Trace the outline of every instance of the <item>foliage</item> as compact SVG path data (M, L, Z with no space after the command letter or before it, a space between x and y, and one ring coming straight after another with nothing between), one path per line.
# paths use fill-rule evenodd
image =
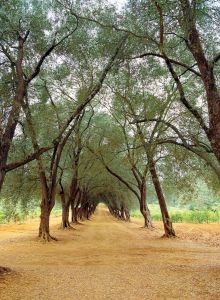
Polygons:
M147 203L154 203L158 201L151 178L149 159L154 162L163 193L169 205L190 210L179 211L169 208L173 221L207 222L218 221L220 166L211 140L204 127L211 125L209 103L201 71L189 45L189 28L184 16L183 2L191 5L189 11L197 29L208 62L216 58L212 68L218 93L220 85L218 49L219 43L220 7L213 1L159 1L157 5L150 0L138 1L128 0L121 11L108 1L41 1L13 0L2 3L0 10L1 39L0 44L0 150L4 152L3 142L5 129L16 98L18 76L15 62L19 57L19 41L26 36L22 64L23 72L22 77L26 83L35 70L39 70L39 74L29 84L22 103L22 108L15 119L16 129L12 135L7 164L24 160L39 147L50 147L45 153L17 169L7 173L0 200L1 209L0 220L21 220L27 216L34 215L42 193L40 177L43 168L47 183L52 183L51 174L55 160L54 154L60 138L66 135L67 139L61 154L55 179L56 198L58 199L62 182L66 195L71 196L70 186L74 171L76 171L77 188L87 196L89 202L95 204L102 202L120 209L123 205L129 210L136 208L141 194L141 182L147 185ZM111 67L100 81L104 69L123 37L124 42ZM24 103L29 103L32 127L30 125ZM159 220L161 215L150 206L154 220ZM39 68L38 64L52 46L52 50ZM79 109L88 97L88 102L84 109ZM69 117L76 111L75 117L68 124ZM163 14L163 21L158 11L159 5ZM164 28L162 37L160 25L162 21ZM6 166L0 164L0 171L4 171ZM169 62L174 72L170 72Z
M190 210L186 208L184 209L172 207L169 207L169 210L171 217L173 223L196 223L200 224L207 223L219 223L220 221L220 210L218 207L218 210L214 209L198 210ZM154 205L150 205L151 215L153 220L156 221L162 221L162 218L158 207ZM138 210L132 210L131 212L131 216L137 218L141 218L142 216Z

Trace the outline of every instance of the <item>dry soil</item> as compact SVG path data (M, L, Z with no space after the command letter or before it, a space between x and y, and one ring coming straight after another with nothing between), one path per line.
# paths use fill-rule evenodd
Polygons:
M14 272L0 277L0 299L3 300L68 299L80 300L129 299L220 299L220 224L204 225L178 224L176 228L179 238L170 240L159 238L162 234L161 224L157 223L155 230L149 231L140 227L141 221L137 220L127 223L113 219L103 207L99 207L92 220L76 226L76 230L63 231L59 229L60 218L52 218L52 232L60 241L43 244L36 239L38 220L33 220L21 225L0 225L0 265L10 267Z

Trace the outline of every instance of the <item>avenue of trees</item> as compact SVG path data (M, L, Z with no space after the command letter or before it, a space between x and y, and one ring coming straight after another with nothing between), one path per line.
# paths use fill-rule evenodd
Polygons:
M216 0L127 0L123 7L114 6L110 1L47 0L14 0L1 2L0 12L0 201L15 206L19 202L26 212L33 203L39 203L41 211L39 230L39 238L46 241L57 238L50 234L50 216L57 200L62 205L62 228L71 228L71 223L76 223L91 216L100 202L105 203L112 215L121 220L130 221L130 208L138 206L143 217L145 228L153 228L149 206L149 190L153 190L160 208L166 237L175 237L175 232L167 205L169 194L195 189L196 179L206 183L210 191L218 195L220 176L220 42L218 31L220 24L220 7Z

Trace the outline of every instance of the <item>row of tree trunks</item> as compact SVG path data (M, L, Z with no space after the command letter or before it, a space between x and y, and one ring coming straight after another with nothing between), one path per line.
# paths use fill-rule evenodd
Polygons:
M66 199L64 190L61 190L60 195L62 207L62 221L61 228L64 229L71 228L71 225L69 220L69 216L70 206L72 212L71 219L71 223L79 224L80 222L79 221L89 220L91 216L94 212L96 208L96 205L90 202L88 198L86 193L75 187L72 191L73 193L74 194L69 194L69 196L67 200Z
M124 37L115 50L101 74L99 79L92 89L90 94L86 98L76 109L71 116L71 118L67 120L59 134L52 158L49 178L47 179L44 167L40 157L37 157L38 166L42 192L41 213L39 231L39 237L44 240L47 241L54 239L50 234L50 214L55 204L55 200L57 183L57 173L62 151L68 139L74 128L74 124L69 126L70 122L76 118L86 106L94 98L101 88L103 81L114 64L119 52L123 46L126 39L126 37ZM3 135L0 140L0 191L6 174L4 169L7 162L8 155L22 106L26 115L31 137L32 144L35 151L39 151L39 147L34 126L32 120L31 112L28 105L28 98L25 104L24 98L27 94L27 85L37 76L40 71L41 66L46 57L47 57L60 42L50 47L42 57L32 75L28 79L24 78L22 66L23 56L23 46L28 35L27 33L23 39L20 35L19 37L18 58L16 63L15 63L17 75L17 82L16 93L11 111ZM89 218L92 210L91 206L89 204L89 208L86 212L86 217ZM67 209L65 213L66 219L68 214ZM84 211L80 214L84 217L85 213ZM66 38L70 35L68 34L65 38Z
M86 220L90 220L91 215L94 213L95 209L93 205L88 202L86 203L84 203L83 206L81 206L78 210L78 214L77 218L82 221Z
M80 132L80 127L81 123L84 113L80 114L86 106L95 96L100 90L103 82L108 73L114 64L116 57L117 59L118 54L123 46L125 41L127 38L125 36L116 48L114 53L107 64L103 70L99 79L92 89L90 94L86 98L84 102L77 108L75 113L75 117L79 116L74 126L66 137L65 142L66 142L74 127L75 128L75 148L73 152L73 162L72 177L69 189L68 197L65 197L64 191L60 192L62 207L62 228L70 228L69 217L69 212L70 206L72 211L72 222L78 222L78 219L89 218L91 214L92 209L91 204L87 203L87 198L84 192L79 191L78 186L78 164L82 148L82 144ZM76 204L76 198L78 191L80 194ZM81 205L79 209L79 204ZM83 132L88 128L87 127Z
M80 189L77 194L77 197L76 197L74 202L71 202L71 213L72 211L71 217L72 223L77 223L75 224L79 223L78 218L79 212L79 208L81 200L81 194Z
M70 223L69 220L70 207L72 211L72 223L74 223L75 219L75 218L73 214L73 211L75 215L75 201L77 193L77 180L73 179L72 179L70 187L68 196L66 198L65 191L62 189L60 192L60 196L62 208L62 220L61 227L64 229L72 228L71 227Z
M119 209L120 208L113 207L110 205L109 204L108 208L111 215L120 220L126 221L130 222L130 214L128 209L123 206Z

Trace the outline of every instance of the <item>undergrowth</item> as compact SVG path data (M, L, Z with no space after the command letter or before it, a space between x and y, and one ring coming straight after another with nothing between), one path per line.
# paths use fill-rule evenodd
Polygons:
M200 224L205 223L219 223L220 221L220 210L210 210L206 209L202 210L195 210L179 209L171 207L169 210L170 215L174 223L183 223L181 222L188 223L196 223ZM151 213L152 219L155 221L162 221L161 214L158 208L155 205L149 206ZM139 210L133 210L130 215L133 217L141 218L142 216Z

